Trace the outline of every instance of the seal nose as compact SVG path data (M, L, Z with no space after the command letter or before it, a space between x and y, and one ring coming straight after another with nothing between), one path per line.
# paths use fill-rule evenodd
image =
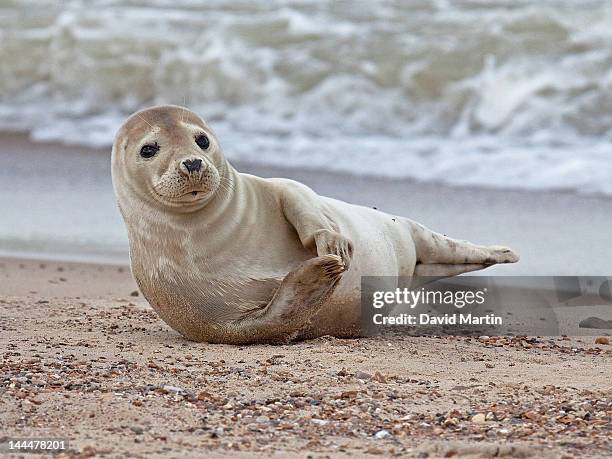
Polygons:
M183 164L189 173L198 172L200 171L202 163L202 159L195 159L193 160L187 160L183 161Z

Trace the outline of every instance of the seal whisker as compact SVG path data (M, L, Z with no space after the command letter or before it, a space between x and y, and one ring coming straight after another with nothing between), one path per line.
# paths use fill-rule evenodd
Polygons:
M154 132L156 131L155 127L152 125L143 117L138 113L136 113L137 116L148 125L149 125Z
M222 177L220 182L219 183L218 191L220 189L224 190L228 194L235 192L236 192L235 184L230 181L229 179L225 178Z
M183 123L184 119L184 115L187 111L186 106L186 95L184 95L183 98L183 104L181 112L181 116L180 120L181 124Z
M235 191L234 185L233 185L229 179L222 177L220 177L219 182L219 186L229 191Z
M229 179L224 177L220 177L220 182L228 187L233 191L235 191L235 184Z
M228 185L221 182L220 182L218 187L217 190L217 191L221 190L226 192L226 195L233 191L235 191L228 186Z

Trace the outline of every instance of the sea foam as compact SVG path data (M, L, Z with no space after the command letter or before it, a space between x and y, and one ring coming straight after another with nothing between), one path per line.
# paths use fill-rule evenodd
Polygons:
M28 129L34 141L52 140L108 148L119 125L132 111L162 102L186 105L207 119L218 132L229 157L261 163L474 186L575 190L582 193L612 194L611 142L612 122L612 5L604 0L576 2L572 0L474 2L468 1L359 2L304 0L299 2L254 0L250 2L170 0L120 2L104 0L55 2L49 1L0 2L0 129Z

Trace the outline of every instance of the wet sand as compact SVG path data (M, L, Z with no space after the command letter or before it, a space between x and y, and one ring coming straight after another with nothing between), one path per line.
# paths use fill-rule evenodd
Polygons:
M506 275L574 275L607 276L612 274L612 199L599 196L578 196L568 193L533 193L514 190L459 188L379 178L351 176L322 171L313 171L248 164L233 161L238 170L266 177L286 177L301 181L321 194L411 218L450 236L483 244L502 244L511 246L521 254L521 261L518 265L496 267L487 270L487 274ZM25 134L4 134L0 136L0 204L3 214L0 223L0 255L27 257L127 263L127 239L113 194L110 175L110 149L97 150L51 143L31 143ZM36 165L36 180L32 180L32 165ZM231 158L232 145L225 145L226 150Z
M284 346L240 346L212 345L187 341L163 323L140 296L126 266L6 259L0 259L0 429L2 437L46 436L67 438L70 444L66 457L255 457L481 457L495 454L508 457L610 457L609 429L612 412L612 345L595 344L595 338L448 338L386 337L346 340L328 337Z

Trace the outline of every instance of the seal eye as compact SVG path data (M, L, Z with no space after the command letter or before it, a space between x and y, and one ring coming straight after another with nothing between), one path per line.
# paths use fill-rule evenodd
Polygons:
M153 144L153 145L149 144L142 146L141 150L140 151L140 155L144 158L150 158L154 156L158 153L160 147L159 147L157 143Z
M203 134L196 136L195 142L202 150L206 150L211 145L207 136Z

